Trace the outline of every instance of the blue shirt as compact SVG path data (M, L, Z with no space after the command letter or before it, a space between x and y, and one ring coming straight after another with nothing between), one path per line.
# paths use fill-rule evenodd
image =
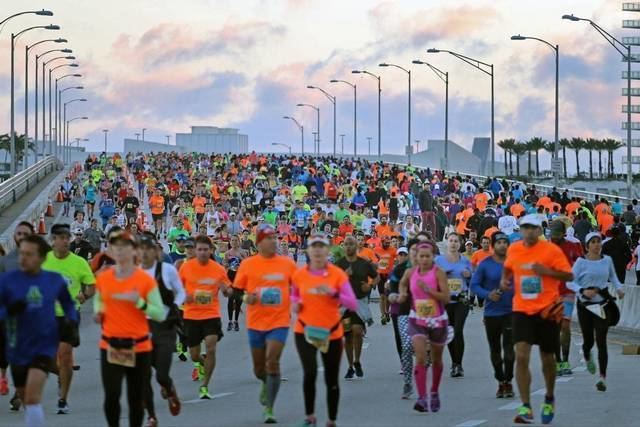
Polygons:
M502 275L503 265L495 260L492 255L480 262L471 279L471 289L474 294L481 298L485 299L484 317L492 317L505 315L512 313L512 307L513 291L511 290L503 293L499 301L495 302L487 298L491 292L499 287Z
M57 353L59 341L58 326L55 311L55 302L59 301L68 320L78 323L78 314L73 301L68 291L66 282L60 274L43 270L34 275L26 273L20 270L13 270L0 276L0 319L5 319L7 358L10 364L19 366L29 365L38 356L45 356L54 358ZM21 301L26 305L21 313L11 316L8 312L8 308Z
M445 255L438 255L435 259L435 264L443 270L447 275L447 280L458 279L462 281L460 292L456 292L452 290L451 282L449 282L450 294L454 296L467 291L469 289L468 284L468 279L464 278L463 273L466 269L470 273L473 269L470 261L466 256L461 256L457 263L450 263ZM452 304L458 302L452 300Z

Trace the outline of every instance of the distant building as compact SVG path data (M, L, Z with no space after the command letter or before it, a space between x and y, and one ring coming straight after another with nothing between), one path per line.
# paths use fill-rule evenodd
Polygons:
M445 168L450 171L459 171L472 174L482 174L483 171L480 157L457 144L449 139L447 146L448 167ZM412 155L412 164L417 166L428 167L435 169L440 169L444 164L445 145L444 140L428 140L426 149Z
M187 152L222 153L228 153L239 154L248 153L248 135L240 134L238 129L226 128L219 128L211 126L191 126L191 133L177 133L175 141L177 146L181 146Z

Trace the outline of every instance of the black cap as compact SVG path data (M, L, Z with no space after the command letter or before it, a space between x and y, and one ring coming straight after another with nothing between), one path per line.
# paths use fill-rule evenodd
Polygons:
M70 225L68 224L57 223L52 226L50 231L51 235L71 235L71 232Z
M509 238L508 237L505 233L501 232L495 232L491 237L491 243L493 247L499 240L505 240L508 242L509 242Z

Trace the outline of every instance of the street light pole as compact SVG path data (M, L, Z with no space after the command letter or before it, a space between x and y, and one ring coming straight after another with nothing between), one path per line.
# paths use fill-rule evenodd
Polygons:
M103 129L104 137L104 149L105 155L106 157L107 149L107 135L109 131L108 129Z
M69 124L74 121L77 120L86 120L89 118L85 116L86 117L76 117L69 120L65 122L66 126L66 138L65 142L67 154L67 164L71 163L70 155L71 153L71 146L69 142Z
M494 107L495 103L494 92L494 68L493 64L489 64L448 50L432 49L427 49L427 53L442 53L440 52L448 53L457 58L463 61L491 77L491 166L490 171L491 175L495 176L495 111Z
M271 144L274 146L282 146L286 148L288 148L289 154L291 158L292 153L292 149L291 145L286 144L282 143L275 143L275 142Z
M317 131L314 138L315 143L314 150L317 154L319 154L320 140L320 111L319 107L309 104L303 104L301 103L296 106L301 107L305 106L311 108L315 110L317 114ZM317 152L316 150L317 147Z
M56 152L56 156L63 157L64 153L62 151L62 144L60 124L59 120L60 112L59 94L58 87L58 81L59 81L67 77L82 77L82 74L67 74L55 79L55 113L54 120L56 124L55 130ZM51 70L53 71L59 67L56 67Z
M382 63L378 65L381 67L394 67L404 71L408 74L408 132L407 147L406 147L408 158L409 165L411 161L411 148L412 150L411 143L411 70L406 69L398 65L389 63Z
M353 124L354 128L354 157L357 157L357 87L356 85L344 80L333 79L329 81L332 83L343 83L348 85L352 87L354 92L354 120Z
M320 91L332 102L333 106L333 155L336 156L336 97L330 94L321 88L316 86L308 85L307 88L312 89L316 89Z
M340 135L341 139L341 154L344 155L344 140L345 134L342 134Z
M304 156L304 128L295 118L288 116L283 116L283 119L285 119L293 121L299 129L301 133L301 155Z
M377 79L378 87L378 157L381 157L382 153L381 152L381 76L371 73L365 70L353 70L352 73L355 74L366 74L371 76Z
M142 128L142 141L145 142L145 131L147 130L146 128Z
M576 22L579 21L586 21L605 38L605 40L625 58L627 62L627 148L627 179L628 195L630 199L633 198L633 190L632 186L633 182L632 169L632 129L631 115L632 111L631 98L631 45L625 44L616 38L590 19L580 18L573 15L563 15L562 19Z
M368 143L368 156L371 156L371 141L372 137L367 137Z
M165 136L167 140L167 145L170 145L170 139L171 135L167 135Z
M64 132L64 137L63 141L65 144L66 149L67 153L67 158L69 154L68 145L69 147L68 140L68 125L64 126L65 123L67 123L66 116L66 108L68 104L75 102L86 102L86 99L82 98L77 98L64 103L63 108L63 123L65 134ZM66 88L62 91L60 92L63 92L68 89L73 89L73 87L69 87L71 88ZM65 163L67 162L66 160Z
M542 39L535 37L523 36L519 34L511 37L511 40L519 41L522 40L535 40L545 44L555 51L555 133L553 157L557 163L559 155L559 45L554 45ZM554 175L554 186L558 187L559 171L554 167L553 173Z

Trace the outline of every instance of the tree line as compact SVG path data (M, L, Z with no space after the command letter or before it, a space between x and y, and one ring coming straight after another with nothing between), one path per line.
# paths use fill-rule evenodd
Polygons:
M598 159L598 174L599 178L604 178L602 158L603 153L607 153L606 166L606 177L612 177L614 173L613 153L626 145L621 142L611 138L603 139L574 137L570 139L564 138L559 140L559 148L562 152L564 178L567 178L567 150L574 150L577 170L576 176L580 178L581 174L579 155L581 151L587 151L589 155L589 178L594 179L593 153L597 151ZM523 155L528 154L527 175L540 176L540 164L539 155L540 151L550 152L553 159L555 149L553 141L547 141L539 137L534 137L527 141L517 141L513 139L505 139L498 142L498 146L502 148L505 152L504 162L505 174L514 177L513 156L517 157L514 165L516 165L515 176L520 176L520 160ZM535 169L532 168L532 157L535 153Z

